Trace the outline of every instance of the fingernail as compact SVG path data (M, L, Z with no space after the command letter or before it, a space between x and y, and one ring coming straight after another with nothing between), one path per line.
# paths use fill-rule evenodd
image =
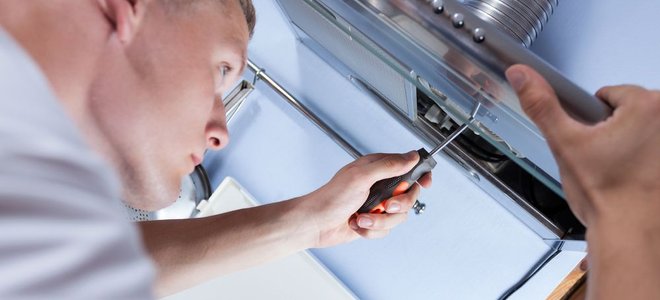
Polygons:
M392 213L392 212L396 212L400 211L401 207L399 203L393 202L388 205L387 212Z
M360 217L358 220L358 225L362 228L368 228L372 226L374 222L373 221L373 220L367 217Z
M356 222L355 220L350 220L349 222L349 226L354 230L358 230L359 228L359 227Z
M508 80L512 86L516 91L520 91L523 87L525 83L527 80L526 74L519 70L515 69L511 69L506 72L506 76Z
M579 266L581 271L587 271L588 269L588 263L586 259L583 259L580 264Z

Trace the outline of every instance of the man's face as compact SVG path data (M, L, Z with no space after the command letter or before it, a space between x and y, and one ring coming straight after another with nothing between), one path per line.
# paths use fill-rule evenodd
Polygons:
M202 1L206 4L192 4L184 9L170 10L159 1L153 1L148 7L143 21L133 40L127 44L122 44L115 40L109 40L101 65L102 69L92 88L90 108L104 140L101 146L119 169L124 183L126 202L133 207L150 210L164 208L176 199L181 178L193 171L195 165L200 163L206 148L220 149L228 143L225 115L221 97L240 77L246 61L246 53L249 36L247 24L238 1Z

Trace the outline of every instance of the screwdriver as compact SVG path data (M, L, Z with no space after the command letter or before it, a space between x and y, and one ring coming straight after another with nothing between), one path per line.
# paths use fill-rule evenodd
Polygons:
M417 150L420 158L418 162L410 171L403 175L381 180L375 183L370 189L369 196L357 213L372 213L379 214L386 212L385 201L395 196L408 192L412 186L420 177L429 172L435 167L437 163L432 156L442 150L448 145L472 124L481 103L477 103L468 120L450 135L440 144L428 153L424 148ZM420 205L417 201L414 205Z

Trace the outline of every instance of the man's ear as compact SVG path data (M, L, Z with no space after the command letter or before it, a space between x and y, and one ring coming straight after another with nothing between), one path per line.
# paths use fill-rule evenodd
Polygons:
M104 14L110 23L122 44L127 44L131 42L135 35L144 17L148 0L98 0L101 8Z

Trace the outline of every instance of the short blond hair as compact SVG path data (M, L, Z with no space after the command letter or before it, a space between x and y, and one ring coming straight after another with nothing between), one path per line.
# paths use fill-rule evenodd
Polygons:
M256 27L256 12L252 2L252 0L239 0L240 5L242 9L247 22L248 27L250 36L251 37L253 36L255 25Z
M226 4L226 1L238 1L243 13L248 26L249 33L250 39L253 35L256 24L256 12L252 0L213 0L212 1L223 5ZM165 6L168 12L173 13L180 13L184 9L193 5L198 4L208 4L211 0L161 0L161 1Z

